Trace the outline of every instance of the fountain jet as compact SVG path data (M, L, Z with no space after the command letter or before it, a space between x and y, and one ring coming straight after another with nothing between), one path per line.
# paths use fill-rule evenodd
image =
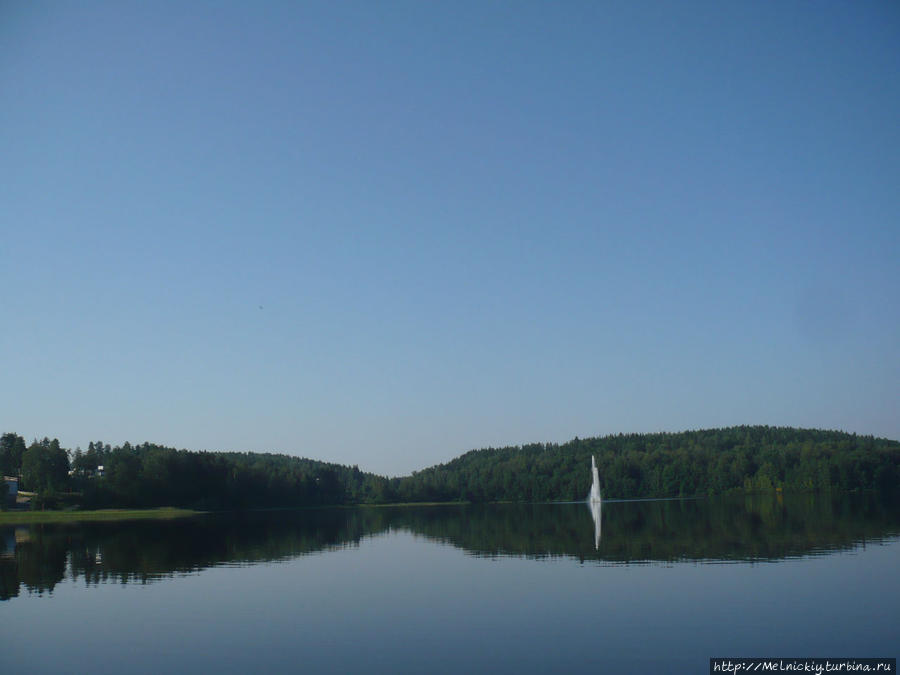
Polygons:
M592 485L588 500L588 504L591 511L595 527L595 550L599 550L599 546L601 538L602 516L601 510L602 502L599 481L599 477L594 456L592 454Z
M594 456L592 454L592 481L593 479L591 490L589 497L589 502L592 504L601 502L601 495L599 482L598 469L597 469Z

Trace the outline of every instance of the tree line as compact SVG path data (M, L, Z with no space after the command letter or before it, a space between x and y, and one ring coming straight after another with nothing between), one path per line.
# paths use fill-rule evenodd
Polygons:
M762 426L744 426L676 433L624 434L574 440L561 444L542 443L470 451L453 460L403 477L389 478L348 466L279 454L187 451L151 444L111 446L100 441L90 443L87 449L64 450L56 439L34 440L27 448L22 437L10 432L0 437L0 468L5 476L20 476L22 489L37 492L39 500L52 500L74 492L80 505L87 508L177 506L207 510L271 507L436 501L572 501L585 499L591 486L590 459L596 457L604 498L676 497L762 491L897 491L900 484L900 442L842 432Z
M387 479L352 467L291 456L265 453L199 452L180 450L149 443L134 445L127 443L113 447L100 441L89 443L87 450L76 449L72 452L61 449L57 439L36 440L23 450L24 440L13 432L0 436L0 467L5 475L19 475L21 489L39 493L38 500L58 501L67 493L77 493L80 505L86 508L176 506L206 510L385 502Z
M834 490L849 491L895 491L900 483L900 442L836 431L760 426L743 426L675 433L623 434L584 439L576 438L564 444L538 444L471 451L447 463L408 476L403 486L410 494L427 495L431 500L502 501L548 501L585 499L591 487L590 464L592 455L596 457L602 493L605 498L636 498L692 496L773 490L794 491Z

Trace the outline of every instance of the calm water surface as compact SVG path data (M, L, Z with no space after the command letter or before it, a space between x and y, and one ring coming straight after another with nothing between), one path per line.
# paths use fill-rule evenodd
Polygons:
M592 672L707 672L709 656L897 656L900 633L900 508L872 498L799 497L677 501L605 502L600 514L581 504L514 505L336 509L205 516L182 521L0 528L0 666L31 673L287 672L542 672L588 668Z

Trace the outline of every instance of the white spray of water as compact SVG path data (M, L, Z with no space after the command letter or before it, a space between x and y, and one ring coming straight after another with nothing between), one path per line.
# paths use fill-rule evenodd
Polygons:
M593 481L589 498L589 503L601 503L601 495L599 481L598 470L596 465L594 456L592 454L592 477Z
M601 510L602 506L602 502L599 481L598 469L597 469L594 456L592 454L592 485L590 494L588 500L595 526L595 550L598 550L601 537L601 531L602 515Z

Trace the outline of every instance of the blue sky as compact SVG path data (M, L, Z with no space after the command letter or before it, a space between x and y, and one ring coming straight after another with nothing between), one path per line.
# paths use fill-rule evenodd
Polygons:
M276 451L335 461L389 474L406 474L473 448L626 432L672 431L747 423L823 427L900 439L900 7L894 2L583 2L478 2L433 3L7 2L0 5L0 341L0 431L59 438L64 446L148 441L192 449Z

